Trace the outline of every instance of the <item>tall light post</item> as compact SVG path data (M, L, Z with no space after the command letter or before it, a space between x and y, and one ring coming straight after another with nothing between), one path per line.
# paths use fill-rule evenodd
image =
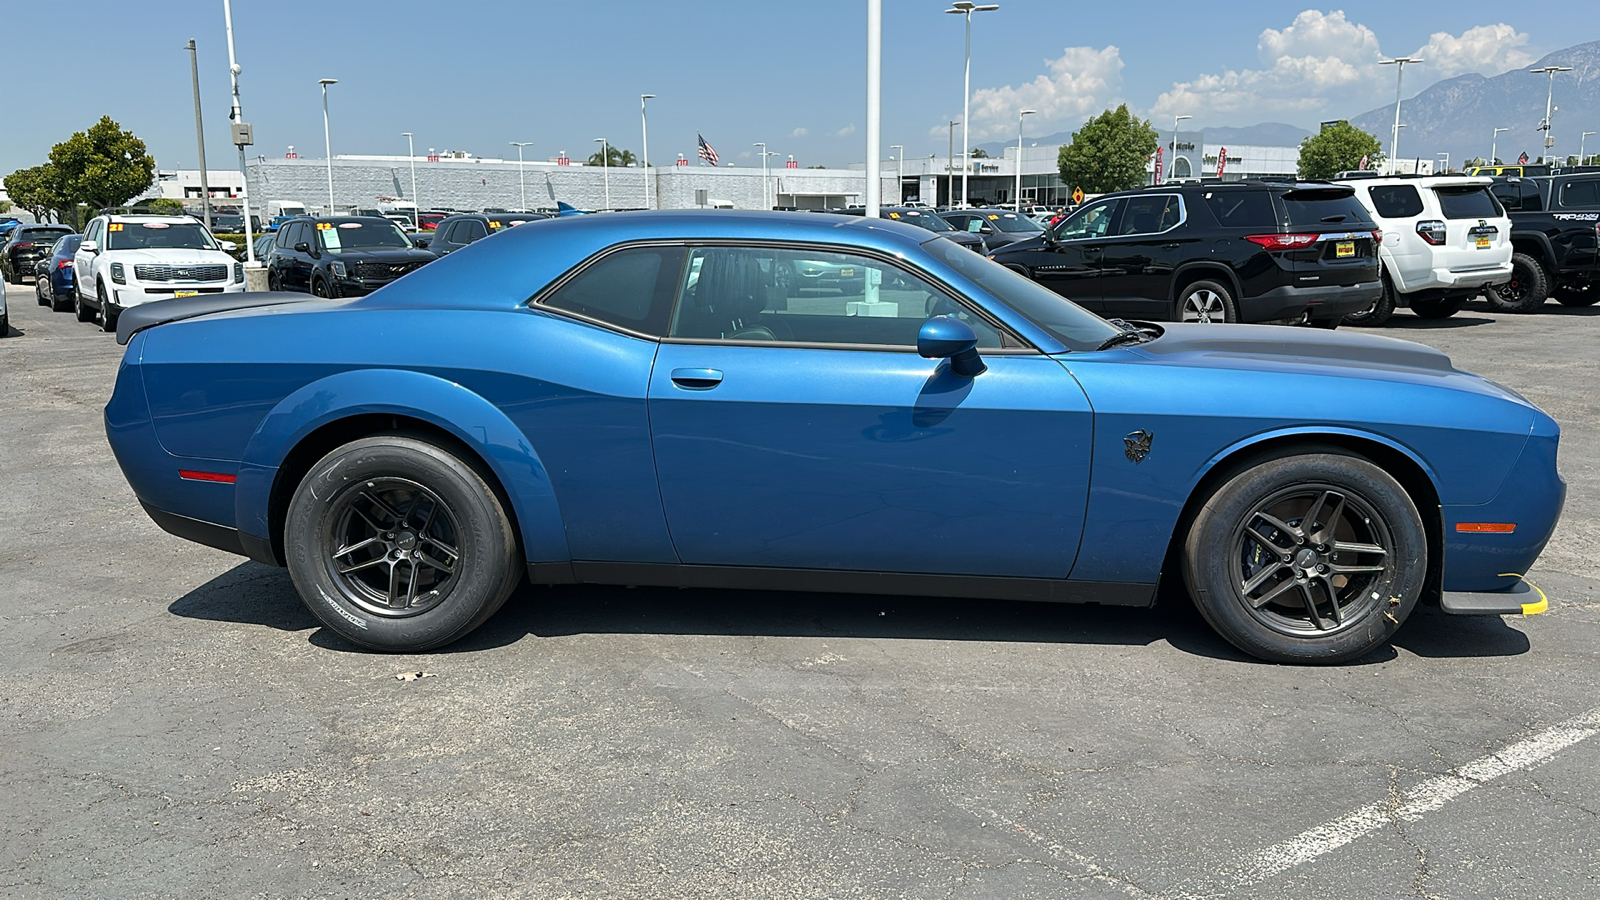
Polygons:
M1400 127L1400 111L1402 92L1403 70L1405 65L1424 62L1422 58L1408 57L1396 57L1396 58L1378 61L1380 65L1395 65L1397 69L1397 80L1396 105L1389 158L1391 162L1390 174L1394 174L1398 163L1398 142Z
M202 119L196 44L191 38L187 43L186 48L190 53L198 148L204 224L209 232L212 227L208 177Z
M768 200L768 157L773 154L768 154L766 142L754 142L751 146L756 146L761 148L762 181L762 189L761 208L765 209L769 207Z
M1491 150L1491 155L1488 161L1489 165L1498 165L1497 148L1497 142L1498 134L1504 132L1511 130L1509 127L1498 127L1493 130Z
M508 142L513 146L517 147L519 164L518 170L519 174L520 211L526 212L528 208L526 203L524 153L524 148L531 145L532 142Z
M651 208L650 191L650 181L648 157L648 132L646 112L646 103L648 99L653 99L657 95L649 94L641 94L642 154L641 165L644 176L645 188L645 209Z
M609 190L609 145L608 140L604 137L598 137L593 140L602 144L602 160L605 208L610 209Z
M1578 165L1581 166L1585 164L1584 148L1587 136L1594 136L1597 132L1591 131L1581 132L1580 141L1580 149L1578 157Z
M1171 146L1171 153L1167 163L1166 182L1171 182L1173 178L1173 174L1178 151L1178 133L1179 123L1184 120L1191 119L1190 115L1174 115L1173 140Z
M877 219L881 210L881 180L879 161L881 130L881 32L882 0L867 0L866 114L866 150L864 216ZM867 290L876 292L875 283L869 277ZM876 300L875 292L868 297Z
M239 152L240 173L242 177L246 175L245 147L253 142L250 126L244 123L239 97L238 78L243 69L236 61L231 14L231 0L224 0L225 24L231 82L232 104L230 113L236 145ZM255 255L249 198L248 181L247 176L242 182L241 201L246 253L246 268L259 271L260 267ZM250 277L247 273L247 288Z
M1023 124L1025 116L1037 113L1031 109L1019 111L1018 145L1018 151L1015 163L1016 172L1014 204L1015 209L1019 214L1021 211L1022 177L1022 162Z
M904 154L905 150L904 145L891 145L890 149L899 151L898 155L891 155L891 158L895 159L897 163L896 172L896 181L895 202L897 205L901 203L903 198L903 170Z
M318 82L321 87L324 117L325 139L325 151L327 158L328 216L335 215L334 200L333 172L329 123L327 90L330 85L337 83L337 79L322 78Z
M1447 174L1449 171L1449 152L1439 152L1435 155L1443 160L1443 171L1436 174Z
M420 230L420 206L417 194L415 161L413 135L410 131L401 134L408 138L408 158L410 166L412 193L411 198L413 209L413 221L415 229Z
M972 13L977 12L999 10L999 4L978 5L969 0L954 0L951 8L946 10L946 14L957 14L965 16L965 50L963 112L963 151L962 206L968 206L968 185L970 165L969 127L970 113L970 46Z
M949 131L949 142L947 162L947 179L948 183L947 194L948 205L954 207L955 203L954 184L953 150L953 129L956 124L960 124L960 120L952 120L948 123Z
M1546 115L1540 127L1546 134L1544 145L1546 159L1549 155L1549 150L1554 144L1552 125L1553 109L1553 82L1555 74L1572 70L1571 66L1563 66L1549 65L1529 72L1535 74L1547 74L1549 81L1547 92L1547 108Z

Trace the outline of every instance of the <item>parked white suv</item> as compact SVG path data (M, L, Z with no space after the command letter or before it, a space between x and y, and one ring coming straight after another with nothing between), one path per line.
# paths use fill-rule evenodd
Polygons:
M91 220L74 258L75 311L80 322L94 318L105 331L114 331L120 311L151 301L201 294L241 292L245 290L243 266L226 251L236 248L231 242L218 242L202 223L190 216L134 215L100 215Z
M1397 307L1407 306L1424 318L1448 318L1487 287L1507 283L1512 277L1511 223L1503 207L1489 191L1493 180L1486 177L1426 176L1365 178L1345 180L1382 229L1383 239L1380 248L1384 289L1383 295L1370 309L1344 317L1344 324L1374 327L1388 320Z

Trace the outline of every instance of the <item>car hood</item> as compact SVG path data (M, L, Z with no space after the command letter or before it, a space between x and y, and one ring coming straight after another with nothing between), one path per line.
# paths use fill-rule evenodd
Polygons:
M1022 251L1042 250L1047 246L1044 234L1039 234L1011 241L1003 244L1001 248L1007 253Z
M130 249L106 251L108 261L126 264L155 264L181 266L188 265L203 265L232 264L237 260L223 251L215 251L184 249Z
M394 249L368 250L347 249L335 254L326 254L334 260L387 263L429 262L436 258L434 254L416 248L408 249Z

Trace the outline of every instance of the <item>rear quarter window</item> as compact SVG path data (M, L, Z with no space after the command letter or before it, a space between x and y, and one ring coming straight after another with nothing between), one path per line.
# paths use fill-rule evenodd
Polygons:
M1414 185L1377 185L1369 188L1369 195L1378 216L1391 219L1409 218L1421 215L1424 208L1419 192Z
M1354 195L1353 190L1334 190L1311 189L1289 191L1281 196L1290 229L1312 229L1360 228L1373 225L1367 212Z
M1222 227L1274 230L1278 225L1277 217L1269 194L1265 191L1243 191L1230 190L1209 192L1204 195L1205 203Z
M1558 203L1562 208L1600 208L1600 179L1585 179L1587 180L1565 182L1561 185Z
M1444 217L1450 219L1495 218L1503 214L1498 203L1485 187L1442 187L1435 189Z
M611 252L575 275L552 294L540 301L541 305L571 312L632 331L657 336L665 335L686 252L683 247L634 247Z

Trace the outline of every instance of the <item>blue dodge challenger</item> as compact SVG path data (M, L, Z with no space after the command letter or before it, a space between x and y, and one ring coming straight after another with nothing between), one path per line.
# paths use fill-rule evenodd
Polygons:
M105 421L118 461L148 514L169 533L286 568L306 605L327 627L367 649L419 652L458 640L489 618L522 581L861 592L1150 606L1162 579L1180 579L1209 624L1242 651L1276 662L1340 662L1386 643L1420 601L1460 614L1524 614L1543 609L1521 579L1549 539L1564 501L1556 422L1514 392L1454 368L1441 352L1392 338L1256 326L1140 325L1100 318L1013 272L926 230L886 220L795 214L695 211L627 213L536 222L470 245L364 298L326 301L272 293L189 298L145 305L122 315L118 339L128 345Z

